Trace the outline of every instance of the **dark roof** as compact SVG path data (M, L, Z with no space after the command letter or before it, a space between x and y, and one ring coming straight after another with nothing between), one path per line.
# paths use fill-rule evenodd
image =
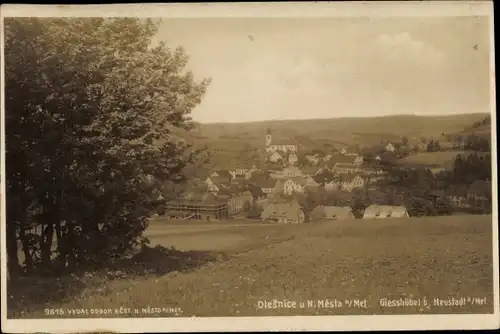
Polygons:
M304 186L307 184L307 181L305 177L298 176L296 177L292 177L286 178L286 180L290 180L294 182L296 184Z
M252 194L253 197L256 198L260 197L265 196L265 195L261 188L259 187L253 186L249 189Z
M334 173L327 171L319 174L315 175L312 177L316 182L320 183L325 182L329 182L337 178L337 177Z
M245 185L239 184L232 184L227 188L220 189L219 194L225 194L229 195L243 192L248 189L246 189Z
M317 172L318 168L313 166L306 166L301 168L302 172L303 172L307 174L315 174Z
M254 177L253 174L249 181L249 183L255 186L262 188L273 188L276 184L277 179L262 177Z
M362 178L363 178L363 177L357 174L346 174L341 177L342 182L352 182L354 178L358 177L358 176Z
M212 177L211 179L214 184L220 189L218 190L227 189L231 187L231 183L226 179L221 177Z

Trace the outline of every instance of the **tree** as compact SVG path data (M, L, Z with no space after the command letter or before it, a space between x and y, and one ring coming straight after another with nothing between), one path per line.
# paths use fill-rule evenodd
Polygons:
M182 49L170 50L162 43L151 47L151 41L158 28L158 21L130 18L58 18L54 19L13 18L5 20L5 93L7 208L7 222L9 269L18 267L16 238L20 239L26 254L28 271L40 268L53 272L55 263L60 270L73 270L80 266L99 264L122 256L134 248L147 224L148 217L156 211L151 199L155 186L148 176L163 184L174 185L184 181L183 169L193 161L199 152L181 139L182 133L191 128L190 112L200 101L210 80L196 81L186 67L188 58ZM43 231L33 247L37 251L29 254L25 231L33 222ZM53 262L53 239L57 240L57 262Z
M432 139L427 145L427 152L433 152L434 150L434 142Z
M350 206L353 211L354 215L359 218L363 217L363 213L367 206L366 204L365 191L355 189L352 193L352 197L350 202Z
M247 218L253 219L257 219L260 218L263 210L261 206L257 205L255 202L251 204L248 210L243 210L247 212Z
M439 151L441 149L440 144L440 143L437 139L434 143L434 151Z
M410 216L414 217L435 215L435 210L430 202L422 198L416 197L412 197L407 205Z

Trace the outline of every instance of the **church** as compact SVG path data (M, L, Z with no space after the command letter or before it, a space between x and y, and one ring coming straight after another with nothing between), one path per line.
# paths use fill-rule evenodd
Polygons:
M273 139L270 130L267 130L266 137L265 136L266 152L270 154L271 154L275 152L279 152L288 153L297 152L297 145L295 144L283 142L273 141Z

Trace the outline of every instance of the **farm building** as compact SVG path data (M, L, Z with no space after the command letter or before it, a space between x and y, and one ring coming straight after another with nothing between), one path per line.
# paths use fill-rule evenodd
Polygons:
M208 201L174 201L166 203L166 216L172 219L187 219L210 220L212 219L223 220L228 218L228 206L227 201L219 200L214 200Z
M397 206L375 205L371 205L366 208L364 212L363 219L391 218L404 218L404 217L408 218L409 216L407 209L403 206Z
M243 211L246 205L250 206L253 202L253 197L250 191L240 187L233 187L226 192L218 195L221 199L224 194L227 198L228 210L230 214L234 214Z
M261 215L261 219L274 222L286 224L299 224L304 223L305 219L305 212L303 208L299 205L297 201L289 201L287 202L269 203L264 209Z
M325 206L321 205L313 209L311 213L311 220L325 219L334 220L338 220L355 219L353 212L351 208L347 206L343 207L333 206Z

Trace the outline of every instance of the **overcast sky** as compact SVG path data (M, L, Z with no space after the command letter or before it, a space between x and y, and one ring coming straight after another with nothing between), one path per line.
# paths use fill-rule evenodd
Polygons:
M477 112L489 112L489 32L487 19L470 17L436 18L405 18L399 19L330 18L322 19L315 18L223 19L164 19L157 37L172 47L183 46L190 57L188 68L193 71L196 78L211 77L212 81L202 102L193 112L193 118L200 122L241 122L278 119L357 117L398 114L419 114L423 115Z

